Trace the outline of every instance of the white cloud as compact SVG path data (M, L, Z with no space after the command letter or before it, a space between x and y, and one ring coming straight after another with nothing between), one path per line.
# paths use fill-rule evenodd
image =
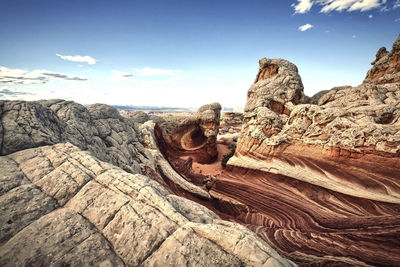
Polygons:
M60 73L44 70L35 70L30 72L20 69L11 69L1 66L0 67L0 83L9 84L42 84L50 82L51 80L60 79L66 80L85 81L88 79L86 78L71 76L66 74Z
M372 19L373 17L373 15L371 14L367 16L369 17L367 18Z
M398 18L393 21L397 22L400 22L400 18Z
M396 0L396 1L393 6L393 9L396 9L400 7L400 0Z
M353 11L360 10L361 12L373 9L378 7L382 5L383 3L382 1L378 0L364 0L362 1L357 1L351 5L351 7L347 10L349 11Z
M314 3L310 0L296 0L299 2L296 4L294 3L290 6L294 7L295 11L295 14L298 13L302 14L308 12L311 8L313 4Z
M145 68L136 70L139 76L162 76L160 75L169 76L175 76L179 75L183 72L182 70L164 69L155 68L143 67Z
M64 60L66 60L76 62L82 62L87 63L91 65L96 64L96 59L93 58L89 56L82 56L78 55L74 56L66 56L58 54L56 54L56 55Z
M107 79L108 81L113 82L122 82L133 81L137 81L133 78L133 74L126 72L119 71L113 70L112 72L111 70L112 76Z
M303 26L298 27L298 30L303 31L303 32L308 30L312 28L314 26L310 24L304 24L306 25L301 25Z
M347 12L356 11L360 11L362 12L381 7L383 8L387 1L385 0L296 0L299 2L296 4L292 4L292 7L294 7L295 13L305 13L309 11L314 4L317 5L322 6L320 12L324 13L328 13L332 11L349 11ZM400 7L400 0L396 0L395 7L398 2Z

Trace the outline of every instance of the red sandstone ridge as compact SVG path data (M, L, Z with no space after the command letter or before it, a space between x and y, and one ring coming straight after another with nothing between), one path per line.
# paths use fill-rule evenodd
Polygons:
M304 96L302 82L295 65L283 59L262 59L255 83L249 88L242 129L235 154L229 161L227 169L215 182L209 194L219 200L219 205L236 220L242 222L270 242L284 255L301 264L364 265L400 266L400 90L399 47L400 41L398 37L391 52L380 51L364 83L356 87L338 87L309 98Z

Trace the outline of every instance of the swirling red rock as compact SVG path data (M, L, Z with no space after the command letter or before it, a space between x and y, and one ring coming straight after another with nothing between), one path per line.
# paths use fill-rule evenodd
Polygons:
M227 170L216 179L209 193L219 201L218 207L256 232L286 256L300 264L315 265L400 266L400 83L397 64L399 37L390 52L380 52L364 83L356 87L345 86L336 88L309 98L304 95L301 79L294 64L282 59L262 59L256 81L249 90L244 115L244 122L235 155L229 160Z
M165 141L166 148L163 150L171 156L178 157L188 156L195 160L196 162L207 163L214 161L218 154L216 144L216 138L218 133L221 107L219 103L213 103L211 104L202 106L194 116L188 117L178 121L172 121L164 123L162 129L163 140Z

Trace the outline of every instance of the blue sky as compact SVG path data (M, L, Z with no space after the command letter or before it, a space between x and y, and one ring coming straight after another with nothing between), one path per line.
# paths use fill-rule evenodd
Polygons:
M0 0L0 98L29 100L55 98L72 100L85 104L100 102L109 104L196 107L206 103L218 101L224 106L243 108L246 100L246 94L258 71L258 60L263 57L287 59L297 65L304 84L306 94L310 96L319 91L342 85L356 85L361 83L375 56L376 51L383 45L389 49L400 32L400 0L257 0L237 1L233 0L173 1L168 0L126 1L68 1Z

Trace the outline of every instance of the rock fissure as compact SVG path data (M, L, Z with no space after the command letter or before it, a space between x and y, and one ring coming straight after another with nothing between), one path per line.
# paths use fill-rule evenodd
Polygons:
M175 233L183 227L179 227L177 228L165 238L159 242L154 246L153 246L151 250L149 250L141 261L140 264L142 264L150 257L157 252L162 245L170 238L172 238ZM182 245L184 245L183 243Z
M104 236L103 232L94 225L88 218L81 214L82 213L77 212L77 214L78 214L94 229L96 229L96 232L100 235L101 235L103 239L107 242L107 244L111 249L113 253L117 257L123 262L125 266L129 266L128 265L124 260L123 258L118 255L118 253L116 253L115 249L112 243L108 240L106 236ZM88 236L87 240L89 238ZM81 243L83 243L82 241ZM74 249L73 247L72 249Z

